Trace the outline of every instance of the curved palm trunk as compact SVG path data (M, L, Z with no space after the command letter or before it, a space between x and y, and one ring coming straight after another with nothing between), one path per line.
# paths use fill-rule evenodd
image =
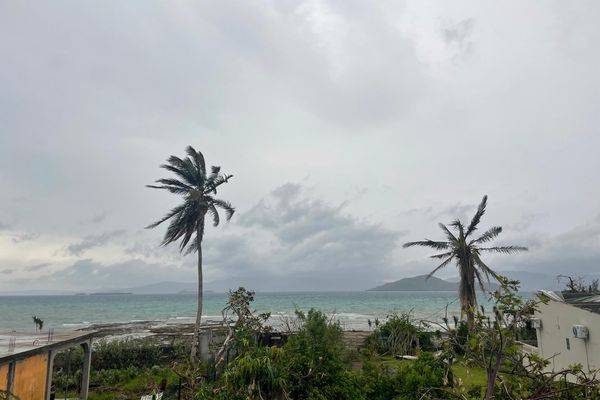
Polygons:
M197 312L190 357L192 361L196 361L198 357L198 353L200 345L200 330L203 307L203 284L202 251L202 227L204 224L204 218L198 226L197 231L197 238L196 236L197 243L198 265L197 264L198 273Z

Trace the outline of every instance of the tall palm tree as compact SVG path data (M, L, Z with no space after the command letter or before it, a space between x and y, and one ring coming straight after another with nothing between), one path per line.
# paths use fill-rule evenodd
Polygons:
M443 252L431 256L431 258L444 260L426 277L428 278L449 264L454 260L458 268L460 278L459 291L459 297L461 305L461 318L467 317L467 322L471 327L474 317L474 311L477 305L475 280L484 291L483 275L489 283L491 277L499 282L499 276L489 267L485 264L481 257L483 253L501 253L508 254L527 251L527 247L515 246L488 247L482 246L496 238L502 231L502 227L496 226L489 229L477 238L470 238L477 229L482 217L486 211L487 199L487 194L482 200L466 231L462 222L458 219L450 224L455 233L451 232L443 223L438 224L446 236L447 241L435 241L427 239L419 241L405 243L402 247L422 246L432 248Z
M159 179L155 182L161 185L147 185L147 187L166 190L171 193L182 196L183 202L168 213L161 219L151 224L145 228L154 228L166 221L171 220L169 224L161 244L165 246L181 239L179 246L181 252L186 254L197 252L198 260L198 277L197 312L191 354L191 359L196 361L199 347L199 335L203 304L202 243L205 225L205 217L207 213L212 217L213 226L219 225L220 219L218 209L224 209L227 220L232 218L234 209L230 203L213 197L217 192L217 188L228 181L233 176L220 173L220 167L212 166L211 172L207 174L204 157L201 152L195 150L191 145L186 148L187 157L181 158L172 155L167 159L167 163L159 166L176 175L176 178Z

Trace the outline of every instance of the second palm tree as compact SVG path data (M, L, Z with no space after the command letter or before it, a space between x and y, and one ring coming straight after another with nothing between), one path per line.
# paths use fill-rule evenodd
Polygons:
M489 229L480 236L472 240L471 235L476 231L487 206L487 196L484 196L477 210L470 223L466 228L460 220L456 220L449 225L454 229L454 233L443 224L439 224L446 237L446 241L435 241L427 239L419 241L405 243L403 247L422 246L432 248L443 252L430 257L443 260L428 276L428 278L454 261L457 265L460 279L459 288L459 298L461 305L461 318L467 317L467 322L471 327L474 317L474 312L477 305L476 292L476 281L484 291L483 276L489 281L491 277L498 281L498 274L485 264L481 257L483 253L502 253L509 254L528 250L526 247L516 246L497 246L493 247L481 246L496 238L502 231L502 227L496 226Z

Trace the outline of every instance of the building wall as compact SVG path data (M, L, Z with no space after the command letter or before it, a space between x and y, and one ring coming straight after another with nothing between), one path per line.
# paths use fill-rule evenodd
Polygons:
M536 317L542 321L542 326L537 332L539 354L545 358L552 358L550 368L556 371L564 369L573 364L581 364L585 370L592 370L600 368L600 315L565 303L550 300L547 304L540 304ZM590 337L586 340L575 338L572 329L573 325L584 325L588 327ZM567 338L569 342L570 349L567 348Z
M0 391L5 391L7 390L8 376L9 365L7 364L2 364L4 365L0 365Z
M39 354L14 362L14 372L11 391L14 396L20 400L40 400L45 398L46 382L48 363L48 354ZM0 366L0 390L7 391L8 379L9 364L7 363Z
M35 400L44 399L46 386L46 379L48 364L48 353L32 356L16 362L15 369L13 387L13 394L21 400Z

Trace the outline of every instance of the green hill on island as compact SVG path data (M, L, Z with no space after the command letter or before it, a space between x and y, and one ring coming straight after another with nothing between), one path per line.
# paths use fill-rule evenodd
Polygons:
M368 291L458 291L459 282L450 282L433 276L427 279L427 275L420 275L414 277L404 278L393 282L389 282L374 288L368 289ZM499 286L494 282L490 283L490 287L493 291ZM481 290L478 286L476 290Z
M371 291L458 291L458 282L449 282L433 276L427 279L427 275L421 275L415 277L405 278L392 282L387 283L368 290Z

